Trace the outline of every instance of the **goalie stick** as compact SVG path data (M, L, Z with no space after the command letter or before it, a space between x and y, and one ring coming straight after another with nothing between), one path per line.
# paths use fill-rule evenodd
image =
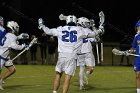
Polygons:
M140 57L140 55L129 53L129 50L123 51L117 50L119 49L114 48L113 50L112 48L112 53L115 55L121 55L130 56L128 55L133 56Z
M11 61L13 61L26 51L28 50L26 47L25 49L21 51L18 55L14 57ZM28 47L29 49L33 44L37 43L37 38L34 38L30 43Z

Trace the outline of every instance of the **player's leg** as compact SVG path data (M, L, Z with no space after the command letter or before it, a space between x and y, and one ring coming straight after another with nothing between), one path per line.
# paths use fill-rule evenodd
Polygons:
M2 86L2 82L3 82L1 75L0 78L0 90L4 90Z
M6 68L7 68L5 73L2 75L2 79L4 80L11 76L12 75L16 72L16 69L14 65L10 66L6 66Z
M94 66L88 66L88 71L86 71L86 76L88 77L92 74L94 70Z
M84 88L84 79L83 75L84 77L84 72L85 66L80 66L79 77L80 89L81 90L85 89Z
M4 88L2 86L3 82L2 84L3 81L1 73L3 65L4 65L5 60L1 59L0 60L0 90L4 90Z
M7 69L6 68L6 72L2 75L2 79L4 80L8 78L10 76L16 72L16 70L15 66L14 66L12 61L6 61L4 65Z
M85 62L87 67L88 65L88 71L86 71L86 76L89 77L91 73L92 74L93 73L95 65L95 58L92 52L88 53L85 55Z
M136 74L136 81L137 93L140 93L140 65L139 60L135 60L134 63L134 70Z
M84 54L80 54L78 55L77 66L79 66L79 80L80 90L86 89L84 87L84 77L85 63L85 58Z
M76 66L76 59L75 59L72 57L70 56L73 55L72 53L71 55L66 57L65 66L65 70L64 68L65 74L65 75L63 87L62 93L67 93L70 85L71 79L74 75L75 74Z
M140 93L140 71L139 71L137 72L136 73L136 83L137 89L137 93Z
M1 71L0 69L0 90L3 90L2 83ZM1 68L1 67L0 66L0 68Z
M62 55L59 55L59 57L55 68L56 74L54 82L53 91L53 93L57 93L57 91L59 88L60 84L60 80L62 76L64 67L63 67L65 63L65 58L61 57L60 56Z
M85 75L84 76L84 80L86 84L88 84L88 80L89 76L93 73L95 66L95 60L94 56L92 52L88 52L90 53L85 54L85 61L87 68L88 66L88 70L87 70Z
M57 93L58 88L59 89L61 77L62 75L63 74L56 71L56 74L54 82L53 93Z
M70 83L72 76L67 74L66 73L64 80L63 89L62 93L67 93L70 85Z

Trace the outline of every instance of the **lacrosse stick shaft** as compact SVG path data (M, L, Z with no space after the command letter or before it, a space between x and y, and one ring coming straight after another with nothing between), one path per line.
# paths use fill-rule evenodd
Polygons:
M24 50L20 52L20 53L16 56L11 60L13 61L26 51L26 49L24 49Z
M17 56L16 56L11 60L13 61L26 51L27 51L26 47L24 50L20 52ZM30 48L35 42L36 44L37 38L35 38L30 42L29 47Z
M97 58L97 62L99 65L100 61L99 56L99 52L98 43L96 43L96 48Z
M101 42L101 60L103 63L103 42Z
M140 57L140 55L134 54L128 54L132 56Z

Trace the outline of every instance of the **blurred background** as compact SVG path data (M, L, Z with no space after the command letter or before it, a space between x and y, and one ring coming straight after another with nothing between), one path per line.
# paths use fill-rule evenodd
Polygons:
M18 33L23 33L21 32L27 33L31 36L32 35L34 35L39 38L42 36L43 32L39 31L38 28L37 22L38 18L42 17L45 21L45 25L51 28L65 25L65 21L60 21L58 17L61 13L65 15L69 15L72 14L78 17L82 17L82 16L86 17L90 19L94 19L96 24L97 27L98 25L99 21L98 12L103 11L105 15L105 33L102 38L103 39L104 47L104 53L110 53L108 57L105 56L109 54L104 54L104 58L107 63L108 61L110 65L114 64L113 56L110 51L115 47L121 48L120 47L120 43L126 36L129 41L128 46L130 45L136 32L134 28L136 23L140 18L139 11L140 7L139 6L138 0L133 1L131 0L127 1L123 0L33 0L35 1L29 0L0 0L1 1L0 6L0 16L3 16L6 22L10 20L14 20L18 22L20 26L20 32ZM118 59L118 63L119 65L120 56Z

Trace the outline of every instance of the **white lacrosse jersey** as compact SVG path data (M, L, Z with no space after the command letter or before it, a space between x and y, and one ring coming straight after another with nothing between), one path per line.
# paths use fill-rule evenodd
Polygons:
M85 33L84 29L83 31L83 28L75 26L60 26L60 27L52 29L44 29L44 31L45 33L50 35L57 36L58 38L58 52L69 53L73 53L78 52L81 47L82 43L82 39L83 37L87 37L88 33Z
M81 53L87 53L92 52L92 44L90 43L95 42L96 42L96 38L95 37L93 38L83 38L83 42L82 46Z
M17 50L21 50L24 48L22 46L17 44L17 36L11 33L7 33L4 38L3 38L1 42L2 44L0 47L0 56L4 57L5 58L9 56L9 49L11 48Z
M85 38L90 35L90 37L94 37L100 33L99 31L93 31L93 33L90 29L81 27L79 26L60 26L57 28L50 29L47 27L43 27L44 32L49 35L57 36L58 38L58 52L68 53L72 53L77 54L75 53L80 53L81 51L83 40L83 38Z
M92 48L91 41L94 41L95 37L93 38L89 38L85 37L87 38L83 38L83 42L81 50L81 53L85 53L92 52ZM85 28L84 31L88 33L92 33L92 31L87 28Z
M84 41L82 45L81 53L87 53L92 51L92 47L91 43L88 38L84 38L83 41ZM86 41L86 42L85 43L85 41Z

